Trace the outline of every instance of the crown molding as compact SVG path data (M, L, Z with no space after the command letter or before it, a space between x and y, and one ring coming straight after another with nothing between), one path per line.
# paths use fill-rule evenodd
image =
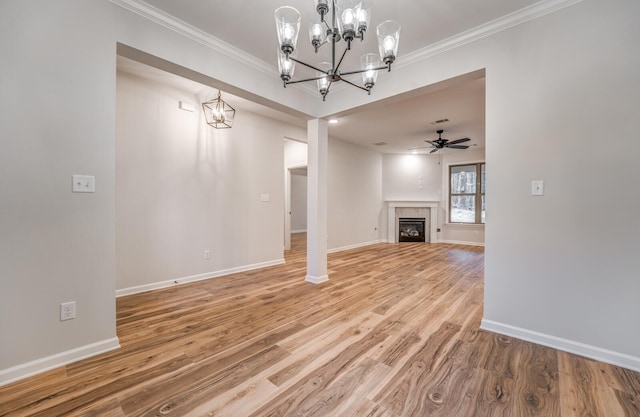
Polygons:
M205 46L215 51L230 57L253 69L277 80L277 82L282 82L278 76L278 69L274 66L259 59L238 48L237 48L226 42L169 14L164 11L146 3L141 0L109 0L114 4L173 31ZM305 85L290 86L311 95L316 95L316 91L312 87Z
M543 0L534 4L432 44L400 57L394 64L394 68L403 68L453 49L492 35L580 2L583 0ZM280 82L277 76L278 70L272 65L263 61L232 45L165 12L140 0L109 0L114 4L156 23L222 54L230 57L257 71L269 76ZM317 91L309 84L297 84L289 87L295 88L314 97L318 96ZM334 86L333 91L341 91L346 86Z
M395 69L405 67L426 59L497 33L510 28L530 21L580 2L583 0L543 0L529 6L460 33L417 50L401 57L400 62L394 64Z

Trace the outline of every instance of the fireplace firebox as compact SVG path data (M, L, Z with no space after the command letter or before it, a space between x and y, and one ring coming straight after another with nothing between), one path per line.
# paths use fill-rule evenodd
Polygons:
M399 218L398 229L398 242L425 242L425 218Z

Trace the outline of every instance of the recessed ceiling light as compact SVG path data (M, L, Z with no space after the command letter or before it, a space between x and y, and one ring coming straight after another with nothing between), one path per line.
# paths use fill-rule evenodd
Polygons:
M338 123L338 119L330 119L329 122L330 124L334 124Z
M418 154L418 151L414 149L413 151L412 149L412 154L415 154L413 155Z

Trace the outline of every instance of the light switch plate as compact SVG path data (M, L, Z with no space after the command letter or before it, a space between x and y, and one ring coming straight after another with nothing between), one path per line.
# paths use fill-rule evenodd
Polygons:
M261 194L261 201L264 202L269 202L270 200L270 194Z
M95 177L88 175L72 175L72 192L85 193L95 193Z
M544 195L544 181L542 180L533 180L531 184L531 195L534 196L540 196Z

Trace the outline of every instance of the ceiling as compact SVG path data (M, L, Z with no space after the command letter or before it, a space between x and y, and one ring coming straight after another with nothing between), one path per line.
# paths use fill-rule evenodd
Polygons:
M475 75L401 96L370 104L347 114L337 116L340 122L329 127L330 136L385 153L408 153L413 148L428 146L424 141L437 139L436 129L445 129L443 137L451 140L467 136L474 147L484 147L484 77ZM276 66L277 41L273 14L275 9L284 5L295 7L302 14L302 22L298 43L298 58L311 64L329 60L330 49L327 44L316 57L307 36L308 25L318 20L312 0L238 0L226 2L213 0L145 0L148 4L235 47L272 66ZM356 41L341 67L343 71L357 69L360 55L367 52L377 52L374 27L383 20L391 19L399 21L402 26L397 62L401 62L403 55L415 52L441 41L532 5L539 0L447 0L399 0L374 2L371 29L366 33L364 42ZM118 61L119 69L185 88L202 97L215 95L211 88L161 72L125 59ZM238 109L244 109L301 126L306 126L306 121L237 97L230 97L223 92L227 100ZM310 76L299 64L294 78ZM447 118L449 122L435 125L430 122ZM458 150L442 150L438 152L465 152ZM420 149L420 153L426 153L431 149ZM354 89L354 94L365 94ZM381 141L387 145L376 146Z

